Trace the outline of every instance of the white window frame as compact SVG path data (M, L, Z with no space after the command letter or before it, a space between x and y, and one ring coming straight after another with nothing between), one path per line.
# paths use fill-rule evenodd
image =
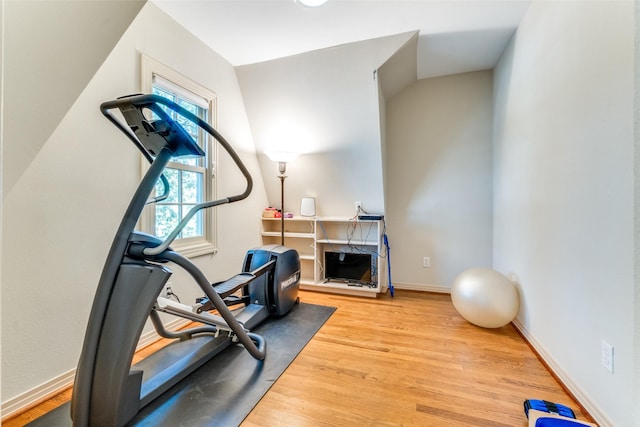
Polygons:
M163 64L146 55L141 54L141 92L151 94L155 76L174 85L176 90L182 89L193 94L206 101L208 114L207 121L212 127L216 128L217 108L217 97L215 93ZM217 250L217 222L216 207L203 210L203 220L204 232L203 236L175 239L170 247L187 257L193 257L210 254L215 254ZM213 137L209 136L207 140L205 163L206 169L204 180L204 200L215 200L217 193L215 174L215 167L217 160L217 144L213 141ZM155 226L155 204L150 204L145 209L141 218L140 229L145 232L154 234ZM141 155L142 175L148 170L149 164Z

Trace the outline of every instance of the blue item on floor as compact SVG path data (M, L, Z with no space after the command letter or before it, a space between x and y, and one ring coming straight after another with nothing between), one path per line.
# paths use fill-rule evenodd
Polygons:
M575 419L575 415L573 411L568 407L564 405L543 400L528 399L524 401L524 411L528 418L529 414L528 413L530 409L534 409L540 411L559 415L564 417L571 418Z
M569 418L564 418L566 419L561 418L541 417L536 422L535 427L571 427L582 426L585 424L580 423L573 419Z

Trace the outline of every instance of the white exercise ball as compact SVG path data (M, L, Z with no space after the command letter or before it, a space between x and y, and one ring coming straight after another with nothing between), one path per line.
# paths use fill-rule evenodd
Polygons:
M515 285L506 277L497 271L486 268L474 268L465 271L456 277L451 288L451 296L454 307L463 318L476 325L487 328L499 328L511 322L517 314L519 309L519 295Z

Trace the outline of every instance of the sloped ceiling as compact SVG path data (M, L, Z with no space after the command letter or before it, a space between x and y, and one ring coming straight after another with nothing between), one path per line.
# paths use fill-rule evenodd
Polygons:
M380 83L380 87L385 99L389 99L397 94L404 88L416 81L416 49L418 38L417 33L414 33L409 40L388 59L378 70L378 76Z
M417 48L417 79L492 68L521 20L530 0L332 0L317 8L304 7L291 0L151 0L158 6L235 66L260 62L339 45L418 30L419 36Z
M122 2L96 0L87 2L73 1L31 2L25 1L7 1L3 3L4 44L3 83L2 97L5 107L3 117L4 158L12 160L2 164L3 184L3 195L8 193L46 142L49 137L118 41L145 3L141 0Z

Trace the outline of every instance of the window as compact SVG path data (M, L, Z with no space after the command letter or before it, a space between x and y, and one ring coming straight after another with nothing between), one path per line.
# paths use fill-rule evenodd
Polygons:
M195 204L215 198L213 165L215 165L215 144L211 141L212 137L195 124L172 111L167 110L171 117L184 127L207 155L202 158L174 159L167 166L165 173L171 188L169 197L163 201L148 205L141 224L142 230L164 239L176 226ZM209 123L215 127L215 94L183 76L148 57L142 55L142 88L145 93L153 93L171 100ZM215 252L215 213L214 208L199 211L189 222L171 246L186 256L196 256ZM160 195L163 191L163 185L159 180L155 192ZM145 170L148 166L147 161L143 160Z

